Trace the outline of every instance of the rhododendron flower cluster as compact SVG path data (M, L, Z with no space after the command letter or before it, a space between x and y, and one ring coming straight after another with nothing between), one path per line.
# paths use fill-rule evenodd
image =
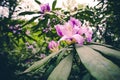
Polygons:
M91 42L92 40L92 33L93 33L89 26L88 25L84 25L80 22L82 21L79 21L79 20L72 17L71 16L70 20L62 25L61 24L55 25L55 27L57 34L62 38L58 41L60 42L61 41L65 41L69 44L78 43L79 45L83 45L84 42Z

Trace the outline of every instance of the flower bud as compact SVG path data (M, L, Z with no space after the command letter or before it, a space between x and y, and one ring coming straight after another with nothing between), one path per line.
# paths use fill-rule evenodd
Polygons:
M48 3L46 4L41 4L40 6L40 10L42 13L49 12L50 12L50 7Z
M50 41L52 42L49 42L48 47L52 52L55 52L59 50L59 43L54 41Z

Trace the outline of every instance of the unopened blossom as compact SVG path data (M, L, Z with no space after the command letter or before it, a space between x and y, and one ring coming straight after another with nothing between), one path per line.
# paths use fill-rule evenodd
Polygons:
M29 42L24 43L28 46L29 44L30 46Z
M29 49L33 49L34 48L33 45L29 45L28 48Z
M49 42L48 47L52 52L55 52L59 50L59 43L54 41L50 41L52 42Z
M16 30L13 30L13 33L16 33Z
M50 12L50 8L49 3L45 4L41 4L40 7L40 12L45 13L46 12Z
M42 59L46 57L46 55L42 53L41 55L40 53L40 58Z
M28 35L30 35L30 31L28 29L25 33Z

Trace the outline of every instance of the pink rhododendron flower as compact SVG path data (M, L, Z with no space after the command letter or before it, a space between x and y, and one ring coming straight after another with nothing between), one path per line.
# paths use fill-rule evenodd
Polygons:
M45 4L41 4L40 6L40 10L42 13L49 12L50 12L50 8L49 3Z
M80 45L83 44L84 40L83 36L79 35L78 33L80 28L78 27L80 26L74 26L74 28L72 24L71 26L71 23L68 22L63 25L56 25L55 28L57 32L58 35L62 37L60 40L60 41L63 40L67 41L69 44L74 42L75 43L76 42L80 44Z
M63 29L64 29L63 25L59 25L59 24L55 26L55 28L57 32L57 33L59 36L63 36Z
M82 26L78 33L81 35L84 35L87 41L87 42L91 42L92 40L92 33L93 35L92 29L89 28L91 27L86 26Z
M76 42L80 45L83 45L83 42L86 40L83 38L84 37L78 34L72 36L74 40L75 38Z
M52 42L49 42L48 47L52 52L55 52L59 50L59 43L54 41L50 41Z
M57 34L61 37L63 37L59 40L62 41L60 40L65 40L68 44L77 43L81 45L83 45L83 44L86 39L87 42L91 42L92 38L91 40L92 36L92 30L87 26L81 26L81 22L77 19L71 17L70 20L62 25L59 24L55 26L55 28L57 32Z
M71 16L70 20L67 20L69 21L63 24L64 25L59 24L55 25L55 28L57 33L61 38L58 42L58 43L54 41L51 41L48 46L50 50L56 52L54 51L58 51L59 47L58 49L59 44L57 44L61 41L66 41L67 45L68 44L78 43L79 45L83 45L83 44L85 41L90 42L92 41L92 33L93 35L92 29L88 26L90 25L85 25L83 24L82 26L82 24L79 20L72 17Z

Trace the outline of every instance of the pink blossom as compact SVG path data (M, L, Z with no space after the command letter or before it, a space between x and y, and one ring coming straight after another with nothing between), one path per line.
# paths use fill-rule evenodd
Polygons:
M29 42L24 43L27 45L29 45Z
M61 37L60 41L64 40L68 43L70 44L73 43L77 43L81 45L83 45L83 44L86 39L87 42L91 42L92 38L91 40L92 36L92 30L87 26L81 26L81 22L77 19L71 17L70 20L62 25L59 24L55 26L56 31L59 36Z
M83 36L82 36L78 34L80 28L81 27L77 26L72 27L74 26L72 25L68 22L67 22L63 25L59 25L55 26L55 30L56 29L58 35L62 37L60 40L60 41L63 40L67 41L69 44L75 42L79 43L81 46L83 44L84 40Z
M64 29L63 25L59 25L59 24L55 26L55 28L57 32L57 33L59 36L63 36L63 29Z
M30 31L28 30L25 32L28 36L30 33Z
M73 27L76 26L81 27L81 23L82 24L80 20L79 22L79 20L72 17L71 16L69 21L68 21Z
M74 40L75 38L76 42L78 42L79 45L83 45L84 40L85 41L83 37L84 36L82 36L78 34L72 36Z
M13 30L13 33L16 33L16 30Z
M52 52L55 52L59 50L59 43L52 40L53 41L49 42L48 47Z
M82 26L80 30L79 29L79 33L80 35L84 35L87 41L87 42L91 42L92 40L92 35L93 33L91 29L89 28L91 27L86 26Z
M49 3L45 4L41 4L40 6L40 10L42 13L49 12L50 12L50 8Z
M44 54L40 54L40 58L42 59L46 57L46 55Z
M33 45L29 45L28 48L29 49L33 49L34 48Z

